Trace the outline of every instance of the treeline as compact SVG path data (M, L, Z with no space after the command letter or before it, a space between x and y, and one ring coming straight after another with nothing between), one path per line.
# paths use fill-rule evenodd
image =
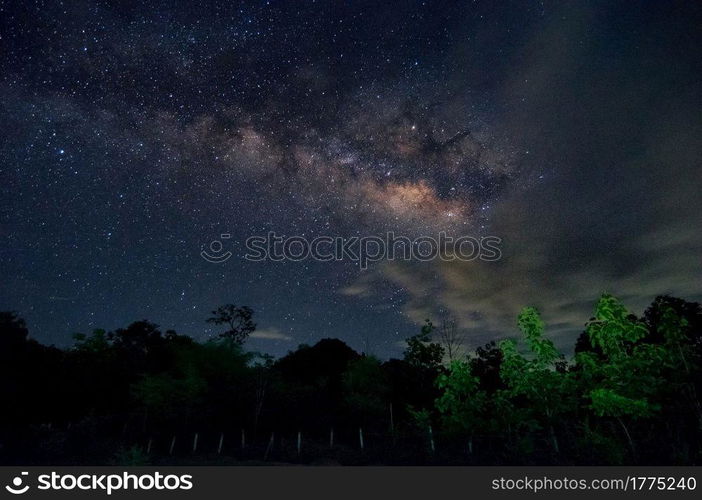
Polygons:
M219 307L208 321L224 329L220 338L201 343L170 330L165 332L146 320L121 329L76 335L72 348L60 349L30 340L25 322L14 313L0 313L0 457L5 464L57 463L174 462L186 449L193 464L204 454L209 461L258 460L317 463L444 464L695 464L701 463L702 409L700 404L702 348L702 310L698 304L666 296L657 297L640 318L630 313L616 298L604 294L576 344L574 357L567 360L544 334L545 327L536 309L524 308L517 321L522 338L489 343L467 356L458 354L454 337L427 321L420 333L408 339L403 359L383 361L356 352L338 339L323 339L313 346L303 345L279 359L243 349L247 336L255 330L252 309L230 305Z

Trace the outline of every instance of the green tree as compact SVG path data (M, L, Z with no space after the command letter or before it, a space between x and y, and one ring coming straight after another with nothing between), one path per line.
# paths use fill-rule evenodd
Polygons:
M479 389L479 379L471 373L470 365L465 361L456 360L451 363L448 373L441 373L437 379L437 386L442 391L441 395L436 401L436 407L441 415L443 426L449 433L457 435L468 440L468 452L473 454L473 439L476 431L481 427L483 411L485 407L486 399L485 393Z
M501 377L507 387L506 395L511 398L524 400L529 418L523 419L523 424L529 430L536 430L542 426L547 430L554 452L560 453L560 448L555 427L564 413L574 407L570 398L570 386L566 371L563 355L558 352L551 340L543 337L544 324L537 310L532 307L525 307L518 316L518 325L532 355L529 359L521 355L514 340L504 340L500 345L502 352Z
M661 408L653 401L661 391L665 381L662 376L662 372L666 358L666 349L659 345L639 342L649 334L646 325L627 310L618 299L608 294L603 294L596 306L594 318L587 324L586 332L592 346L600 349L604 356L598 356L592 352L581 352L576 357L576 361L581 371L581 380L585 380L585 390L590 403L590 407L596 416L614 419L620 426L626 438L633 456L636 457L636 448L629 423L645 417L650 417Z

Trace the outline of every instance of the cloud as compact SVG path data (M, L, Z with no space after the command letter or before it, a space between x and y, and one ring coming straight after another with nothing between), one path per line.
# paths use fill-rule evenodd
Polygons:
M562 350L569 352L602 291L617 294L633 312L640 314L656 295L669 293L694 301L702 300L702 196L702 177L697 172L702 150L702 116L692 104L702 98L694 67L681 57L668 29L674 20L651 24L651 34L629 33L625 43L601 20L595 24L592 11L584 7L567 15L572 21L564 24L557 12L516 49L515 63L500 89L509 112L495 125L511 138L513 146L526 152L517 168L522 174L493 202L487 231L503 239L502 258L499 262L445 262L419 263L397 262L374 266L364 281L391 282L408 293L403 307L407 317L418 324L426 317L436 318L444 310L456 315L474 347L487 339L518 335L515 318L522 306L535 305L541 309L551 335ZM674 69L669 62L679 61Z
M270 327L268 328L258 329L251 334L250 337L255 339L272 340L279 340L288 341L292 340L292 337L282 333L278 328L274 327Z
M354 283L354 284L344 287L340 289L340 293L344 295L351 296L366 296L370 293L368 287L363 284L359 283Z

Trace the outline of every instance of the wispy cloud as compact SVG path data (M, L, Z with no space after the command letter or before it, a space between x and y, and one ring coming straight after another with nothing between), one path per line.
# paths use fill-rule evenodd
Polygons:
M289 341L293 338L283 333L277 328L273 327L266 328L257 330L250 335L251 338L269 340L278 340Z

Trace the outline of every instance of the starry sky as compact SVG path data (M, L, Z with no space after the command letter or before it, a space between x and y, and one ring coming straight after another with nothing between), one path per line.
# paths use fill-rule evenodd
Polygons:
M0 277L0 310L16 310L27 320L32 336L45 343L68 346L72 333L120 327L142 318L203 340L217 333L205 321L213 307L230 302L254 308L258 329L248 346L277 355L325 337L339 337L355 348L384 357L401 355L403 339L416 333L424 319L455 315L469 347L516 334L515 315L525 304L540 307L558 346L568 353L601 292L615 293L637 313L658 294L669 293L691 300L702 300L702 108L701 6L695 2L404 1L400 2L273 0L216 2L0 1ZM499 262L374 262L364 271L355 262L251 262L243 259L245 238L270 232L291 236L371 236L391 231L411 237L447 235L500 236L503 256ZM226 232L233 257L221 265L204 261L199 252Z

